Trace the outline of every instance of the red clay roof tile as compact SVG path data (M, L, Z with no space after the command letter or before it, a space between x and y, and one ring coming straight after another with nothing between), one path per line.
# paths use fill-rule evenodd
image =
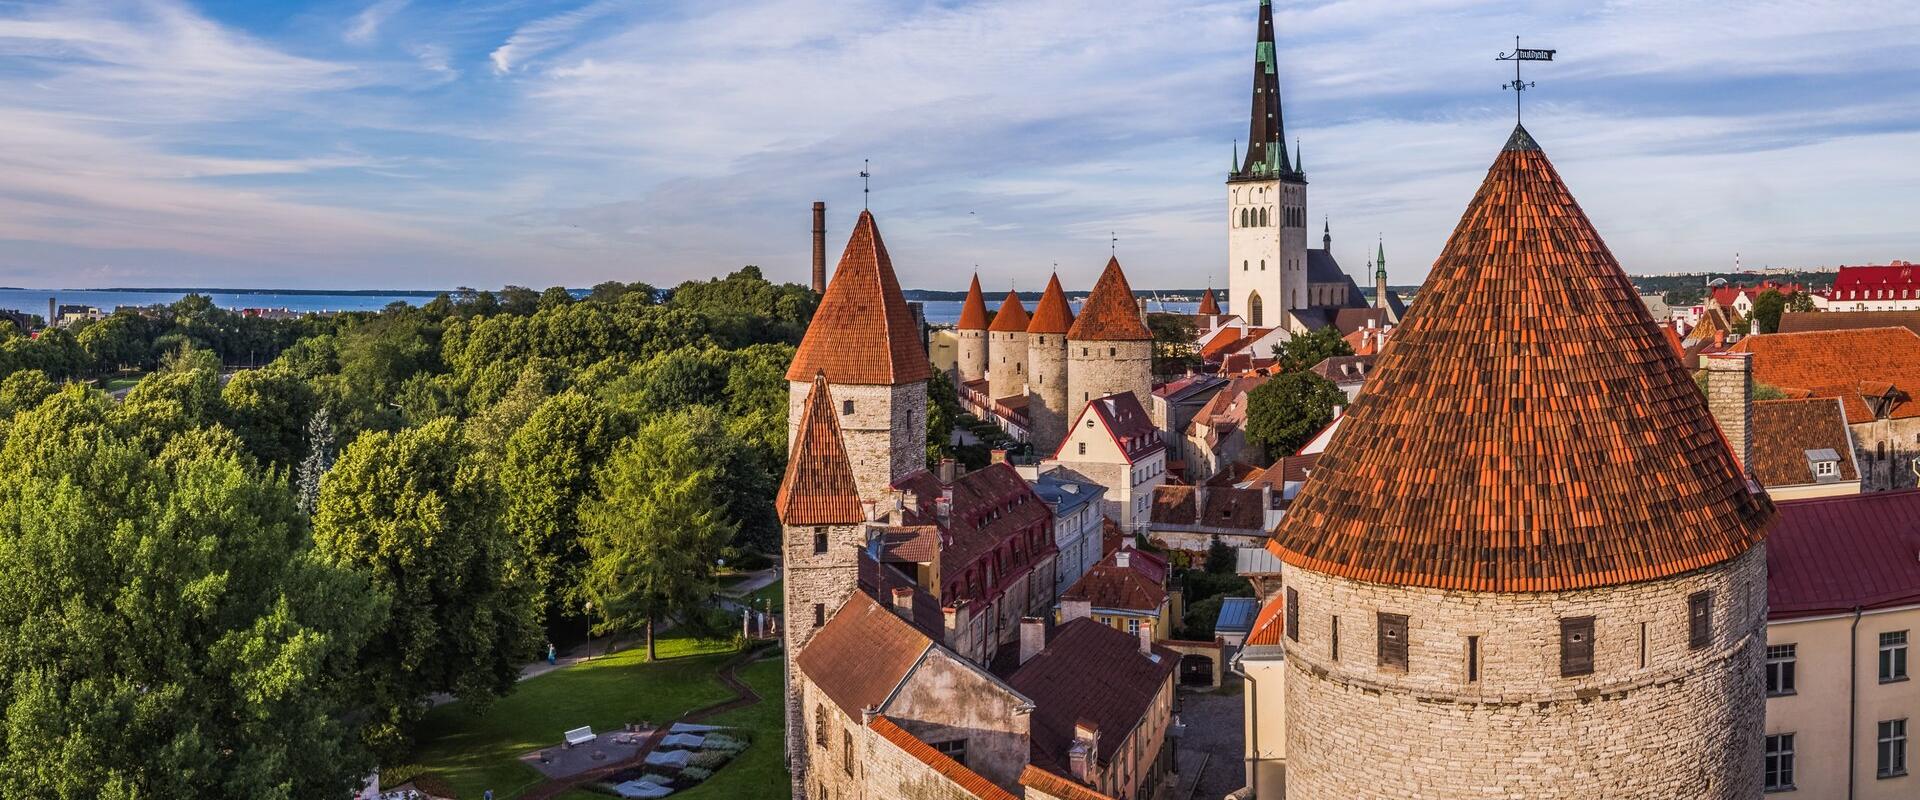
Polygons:
M1085 600L1094 608L1155 613L1168 598L1168 592L1148 573L1153 571L1155 565L1136 563L1144 551L1133 549L1125 549L1109 555L1090 569L1061 596L1061 600ZM1117 562L1123 552L1130 563L1123 567Z
M1331 441L1268 546L1289 565L1360 581L1474 591L1560 591L1663 578L1724 562L1760 542L1773 510L1765 495L1751 491L1690 376L1653 322L1636 291L1548 160L1524 129L1516 128L1430 273L1418 304L1411 308Z
M906 731L884 716L877 714L867 727L885 740L934 770L971 796L985 800L1018 800L1015 796Z
M917 326L904 299L881 236L870 212L863 211L787 374L788 381L811 381L817 372L825 372L829 381L836 384L896 385L927 380L932 372Z
M825 376L817 374L806 401L785 474L776 496L776 511L784 525L830 525L859 523L865 519Z
M1197 313L1203 315L1219 315L1221 312L1213 291L1210 287L1205 292L1198 306Z
M1116 800L1110 796L1079 783L1064 775L1057 774L1028 763L1019 776L1021 785L1061 800Z
M987 330L988 323L984 298L977 272L973 277L968 293L963 303L961 313L956 326L958 330Z
M1061 625L1043 651L1019 667L1006 682L1035 703L1030 726L1032 763L1044 769L1066 771L1076 723L1084 719L1095 723L1100 734L1099 763L1109 764L1131 733L1144 721L1158 692L1169 682L1181 659L1179 654L1161 645L1154 645L1154 659L1141 654L1139 637L1083 617Z
M1068 333L1068 339L1076 341L1144 341L1153 338L1142 318L1133 293L1116 258L1111 258L1082 307L1080 313Z
M1030 319L1016 292L1010 290L989 328L992 332L1023 332L1027 330Z
M797 659L799 668L851 719L862 720L864 709L881 705L933 643L922 631L862 592L855 592L801 650Z
M1920 416L1920 405L1911 395L1920 389L1920 336L1905 328L1872 328L1747 336L1734 345L1731 351L1753 353L1753 380L1790 392L1803 392L1808 396L1841 398L1850 424L1870 422L1877 418L1866 396L1881 397L1888 386L1896 390L1887 417L1897 419Z
M1853 482L1859 478L1854 461L1854 450L1841 402L1829 397L1756 401L1752 404L1750 448L1751 470L1764 486L1777 487L1818 483L1819 479L1807 455L1807 451L1832 450L1839 458L1834 479Z
M1051 276L1047 286L1028 324L1027 332L1031 334L1066 334L1074 324L1075 317L1067 300L1056 273Z

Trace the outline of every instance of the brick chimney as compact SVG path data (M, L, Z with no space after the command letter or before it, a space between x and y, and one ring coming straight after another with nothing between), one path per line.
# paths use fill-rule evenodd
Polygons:
M1041 652L1045 647L1045 625L1042 619L1035 617L1023 617L1020 622L1019 663L1023 665Z
M911 622L913 618L913 590L908 587L897 587L891 590L891 605L894 612L903 619Z
M1138 628L1139 648L1142 656L1153 657L1154 625L1154 620L1143 620Z
M825 218L826 204L821 201L815 201L812 206L813 222L812 242L813 246L811 288L815 294L824 294L827 282L826 271L826 237Z
M940 483L945 484L953 484L957 478L957 460L950 458L942 458L937 465L937 476Z
M1752 391L1751 353L1723 353L1705 354L1701 360L1706 373L1706 397L1710 411L1744 470L1750 462Z
M1092 783L1096 775L1096 766L1098 756L1099 732L1097 724L1089 720L1081 719L1075 723L1074 738L1069 750L1070 771L1075 779L1084 783Z

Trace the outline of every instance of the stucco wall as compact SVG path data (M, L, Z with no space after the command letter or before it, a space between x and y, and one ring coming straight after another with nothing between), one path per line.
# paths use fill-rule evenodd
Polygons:
M956 355L957 369L960 379L967 382L984 379L987 375L988 355L987 331L982 330L957 330Z
M1289 567L1285 580L1300 596L1300 640L1287 642L1287 779L1289 800L1369 798L1646 798L1758 798L1761 784L1762 667L1765 607L1765 547L1757 547L1728 563L1674 578L1587 591L1528 594L1467 593L1367 584ZM1594 616L1594 673L1580 677L1560 677L1560 619ZM1375 612L1407 614L1409 666L1405 672L1377 665ZM1688 596L1703 589L1713 591L1711 643L1699 650L1688 648ZM1479 680L1467 682L1467 637L1480 637ZM1340 659L1331 656L1331 619L1340 616Z
M1849 426L1856 445L1856 462L1861 471L1863 488L1873 491L1916 487L1916 477L1913 470L1916 457L1920 457L1920 418L1908 418L1873 421ZM1881 457L1883 442L1885 458Z
M1018 792L1018 776L1029 760L1031 713L1019 709L1030 702L973 667L961 663L936 648L912 673L882 711L888 718L924 742L933 743L961 739L966 740L966 766L1010 792Z
M1854 797L1860 800L1886 800L1920 797L1920 753L1913 742L1920 742L1920 681L1909 680L1880 684L1877 664L1880 633L1892 631L1909 631L1909 674L1920 672L1920 606L1862 613L1856 632L1852 614L1776 622L1768 625L1768 644L1795 646L1795 693L1767 698L1766 734L1794 733L1794 798L1845 798L1847 794L1848 747L1854 747ZM1877 723L1893 719L1909 719L1908 776L1883 779L1876 777ZM1854 716L1854 736L1850 744L1847 730L1850 706ZM1850 688L1847 674L1852 667L1855 682ZM1849 638L1853 647L1853 661L1849 654Z

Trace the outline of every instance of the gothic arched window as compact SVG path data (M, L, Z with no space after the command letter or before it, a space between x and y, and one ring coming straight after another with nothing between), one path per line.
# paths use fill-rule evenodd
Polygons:
M1264 324L1263 315L1263 303L1260 297L1257 293L1251 293L1248 299L1248 307L1247 311L1249 323L1253 326L1261 326Z

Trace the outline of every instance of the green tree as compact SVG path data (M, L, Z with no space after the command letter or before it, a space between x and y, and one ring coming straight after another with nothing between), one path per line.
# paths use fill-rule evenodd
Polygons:
M1817 310L1811 294L1804 292L1795 292L1787 301L1787 311L1794 313L1809 313Z
M605 462L624 433L624 424L607 406L582 393L568 391L545 401L506 443L500 472L505 524L528 558L534 582L539 586L549 630L562 620L580 615L582 607L581 575L587 561L579 513L581 504L596 494L595 468Z
M391 609L363 654L360 669L373 699L374 716L367 729L367 741L383 756L402 750L431 695L444 692L481 706L512 689L522 662L533 655L538 635L532 586L522 555L500 522L498 489L450 419L395 433L369 431L354 441L326 476L314 520L316 551L329 563L358 571Z
M1331 357L1353 355L1353 350L1334 326L1326 326L1305 334L1297 334L1274 348L1274 354L1283 372L1302 372Z
M317 509L323 477L331 467L336 456L334 432L329 412L322 406L310 418L305 429L305 455L296 471L296 487L298 504L302 512L311 516Z
M310 798L344 796L373 763L356 741L361 701L349 679L354 659L380 610L358 577L312 558L306 528L283 481L255 472L228 432L199 431L155 459L106 425L105 397L74 386L19 421L0 456L0 508L0 582L7 586L0 608L0 709L6 734L0 738L0 798L68 800L206 797Z
M667 304L673 308L697 312L711 321L716 338L732 346L776 342L798 345L819 299L808 287L798 284L774 284L766 280L757 267L747 266L723 278L706 281L690 281L675 288Z
M253 456L263 462L289 468L305 456L305 427L319 406L310 385L281 365L268 368L238 371L220 392L226 414L226 424L244 440Z
M1787 297L1775 289L1767 289L1759 294L1755 299L1749 316L1754 326L1753 333L1772 333L1777 331L1780 318L1787 305Z
M539 310L541 306L541 294L527 287L508 285L501 290L498 297L500 312L509 314L528 316Z
M928 409L926 413L927 427L927 464L931 468L944 458L957 458L952 442L954 429L964 414L955 388L948 376L934 369L933 375L927 382Z
M42 372L37 370L20 370L7 375L0 382L0 426L17 413L33 409L46 399L59 391L59 387Z
M1156 375L1167 376L1179 375L1197 367L1200 362L1198 350L1195 344L1198 335L1192 316L1183 314L1157 314L1148 314L1147 323L1153 338L1153 370Z
M1248 392L1246 434L1248 441L1263 448L1268 455L1276 457L1295 451L1332 420L1335 407L1344 405L1347 401L1346 395L1335 384L1310 372L1290 372L1271 378Z
M554 286L546 289L541 293L538 304L540 310L563 307L571 304L576 301L571 292L563 286Z
M1237 574L1237 555L1235 549L1221 540L1218 536L1213 536L1207 551L1204 566L1206 572L1214 574Z
M722 472L710 455L717 435L706 412L693 411L665 415L650 421L620 447L597 476L599 495L580 509L589 563L583 584L600 632L646 630L648 658L654 658L653 626L657 621L672 620L684 625L697 625L713 588L713 569L735 532L724 505L714 499L723 493Z

